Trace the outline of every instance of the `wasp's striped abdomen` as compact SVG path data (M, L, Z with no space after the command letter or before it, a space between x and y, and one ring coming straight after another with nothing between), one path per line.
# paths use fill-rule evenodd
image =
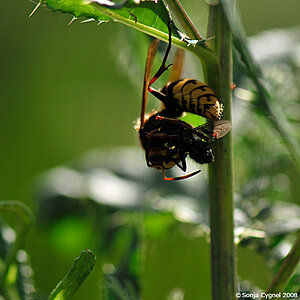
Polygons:
M183 79L177 81L171 82L167 87L167 96L170 107L176 106L184 111L193 113L204 117L209 119L216 120L220 119L222 114L222 106L214 92L205 83L192 79Z

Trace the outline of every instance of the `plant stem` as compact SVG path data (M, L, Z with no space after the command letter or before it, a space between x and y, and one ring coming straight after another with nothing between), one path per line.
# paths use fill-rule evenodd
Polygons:
M178 20L186 32L187 35L188 33L189 38L194 39L200 40L203 38L202 37L198 31L185 11L179 0L164 0L165 2L168 6L170 10L178 19Z
M236 251L234 241L234 226L233 213L234 209L233 194L233 171L232 160L233 154L232 139L231 132L214 144L214 149L215 161L209 166L209 187L210 209L211 243L211 256L212 288L213 300L233 299L236 291ZM232 73L231 42L231 33L222 9L220 5L211 5L210 10L208 31L208 36L216 36L211 42L212 50L219 59L220 67L219 72L215 71L215 78L210 77L207 78L208 85L214 90L224 104L224 119L231 120L231 109L232 105L231 92Z

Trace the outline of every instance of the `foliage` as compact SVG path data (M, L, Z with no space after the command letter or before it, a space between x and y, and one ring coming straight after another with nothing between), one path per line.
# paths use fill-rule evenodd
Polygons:
M70 299L93 269L95 263L95 259L96 259L94 255L91 251L87 249L81 253L80 257L76 258L72 267L67 274L51 293L48 299L50 300L61 299Z
M33 222L33 218L32 213L29 208L20 202L14 201L2 201L0 204L0 211L6 211L13 212L18 218L20 222L17 233L2 221L0 228L0 288L1 295L7 299L15 299L13 300L23 299L27 300L32 299L37 299L35 294L36 290L33 278L33 272L28 255L23 249L26 237ZM72 268L65 277L52 292L48 299L69 299L76 291L91 271L95 262L95 255L89 250L83 251L80 257L76 259Z

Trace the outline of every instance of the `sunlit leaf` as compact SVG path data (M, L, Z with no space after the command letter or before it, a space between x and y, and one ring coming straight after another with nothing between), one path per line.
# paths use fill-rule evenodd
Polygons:
M38 5L41 6L46 6L55 11L71 14L73 18L70 23L81 16L87 20L94 20L99 22L114 21L119 22L164 41L168 41L169 32L168 27L168 23L170 19L170 14L168 9L163 1L142 1L138 3L130 0L126 1L122 4L117 4L109 1L93 0L86 1L80 0L41 0ZM197 54L202 59L214 65L217 64L216 58L208 48L203 38L199 40L190 38L184 33L180 32L176 26L172 22L172 40L175 45L191 51ZM175 14L180 15L179 19L184 20L186 18L180 11Z
M96 261L96 258L92 251L87 249L81 253L80 257L76 258L72 267L67 274L51 293L48 299L51 300L59 300L70 299L80 286L86 278L91 272L93 268Z

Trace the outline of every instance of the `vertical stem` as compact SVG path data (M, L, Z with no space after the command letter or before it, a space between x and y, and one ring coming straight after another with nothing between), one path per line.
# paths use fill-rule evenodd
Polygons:
M185 32L189 37L191 39L196 39L201 40L202 38L200 34L197 30L181 4L179 0L164 0L167 5L172 13L177 17Z
M233 194L233 167L232 163L233 159L232 136L230 132L223 138L216 142L213 146L215 157L215 161L209 166L209 187L210 209L211 243L211 261L212 283L212 292L214 300L231 300L235 298L236 286L236 251L234 241L234 228L233 213L234 209ZM231 40L231 33L225 17L220 5L214 5L210 7L210 13L208 31L208 36L212 36L216 37L211 41L211 46L220 63L220 73L214 78L207 77L209 86L214 89L224 105L224 111L223 118L227 120L231 120L231 110L232 106L231 91L232 73Z

